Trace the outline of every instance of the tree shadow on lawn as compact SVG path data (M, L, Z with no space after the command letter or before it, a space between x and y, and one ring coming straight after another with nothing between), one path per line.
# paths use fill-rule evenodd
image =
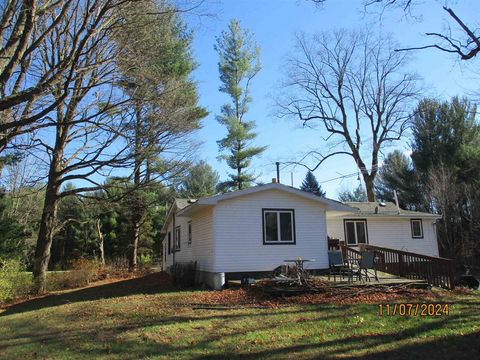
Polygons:
M75 290L68 290L64 292L51 294L9 306L4 312L0 313L0 317L20 313L73 303L128 296L133 295L162 293L174 291L179 291L171 285L167 274L159 272L146 275L141 277L125 280L116 281L108 284L96 285Z
M348 336L338 339L326 341L312 342L259 351L245 352L200 356L194 358L199 360L214 359L250 360L257 359L287 359L296 357L304 359L358 359L373 360L388 359L399 360L433 358L437 360L444 359L480 359L480 330L467 334L457 334L445 336L435 336L433 340L423 339L428 331L449 328L455 329L456 325L468 321L474 323L472 319L476 315L470 314L447 317L441 320L389 333L373 335L367 334ZM394 345L398 342L405 342L414 339L414 343L401 344L392 349L377 351L377 347L385 345ZM360 351L368 349L364 355L353 355L352 351Z

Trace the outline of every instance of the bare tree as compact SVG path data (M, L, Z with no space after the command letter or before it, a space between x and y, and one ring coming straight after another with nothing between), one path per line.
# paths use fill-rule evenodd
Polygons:
M75 26L75 32L70 33L71 37L71 46L62 56L62 60L50 64L47 71L40 72L45 60L42 55L42 49L52 37L54 32L58 33L66 20L71 23L79 20L70 17L84 1L75 2L63 0L51 1L21 0L11 0L1 5L0 61L0 152L4 150L12 138L26 133L30 133L36 129L46 126L42 121L47 115L51 115L57 106L66 96L66 91L62 97L54 97L46 96L52 88L62 82L62 78L68 74L81 55L85 50L85 46L94 35L97 28L94 24L108 12L114 1L105 1L102 7L97 7L93 4L83 4L99 11L95 14L91 14L88 20Z
M86 32L92 32L78 57L61 80L51 86L49 95L57 104L54 115L44 120L54 131L53 136L40 132L34 141L38 148L43 148L48 155L45 196L36 247L34 266L35 290L42 293L45 289L45 278L50 256L50 250L54 234L58 227L56 223L58 202L63 197L83 193L103 188L97 177L107 176L116 168L124 165L129 158L128 145L120 141L123 125L120 106L126 102L122 98L116 96L113 86L116 76L115 58L116 47L109 37L112 31L118 24L118 17L114 17L114 3L108 0L94 0L78 3L69 10L68 14L52 32L41 48L41 55L44 61L41 73L48 73L67 57L75 46L73 40L81 27ZM75 181L78 187L65 187L65 183Z
M352 158L362 174L369 201L375 201L374 182L379 166L379 154L384 146L401 138L407 128L410 106L417 94L417 77L402 70L408 61L407 54L394 51L394 42L388 37L377 38L366 33L342 30L331 33L323 33L315 36L310 40L304 35L296 36L296 55L287 59L287 78L284 84L285 93L278 101L280 116L289 116L300 120L304 126L311 126L318 122L323 129L325 136L320 138L319 145L328 145L328 150L324 152L320 150L311 151L301 160L296 162L313 171L329 158L338 155L346 155ZM304 164L312 157L316 163L311 167Z
M480 36L477 28L470 25L459 16L452 7L448 6L448 1L435 1L431 0L432 3L436 2L439 7L439 3L444 3L442 7L456 28L453 32L450 26L447 32L428 32L424 34L428 37L434 39L434 43L421 46L409 47L398 49L399 51L414 50L419 50L433 48L437 49L441 51L458 55L458 58L462 60L469 60L475 58L480 51ZM380 7L383 11L392 8L398 8L407 15L411 17L413 10L418 2L414 0L364 0L365 9L375 7ZM308 0L313 2L317 6L323 6L328 0ZM427 13L424 17L428 17ZM456 31L457 35L453 35Z

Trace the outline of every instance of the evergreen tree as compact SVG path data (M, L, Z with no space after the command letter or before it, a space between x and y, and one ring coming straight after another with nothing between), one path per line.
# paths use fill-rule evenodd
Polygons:
M340 201L345 202L366 202L367 200L367 195L365 190L360 183L357 188L356 188L352 191L348 189L342 190L339 192L338 197Z
M395 150L387 155L382 166L379 170L379 174L375 185L377 196L381 200L395 202L394 189L398 194L399 206L404 209L423 211L428 211L420 182L418 173L413 166L412 162L400 150Z
M315 194L315 195L325 197L326 194L322 189L313 173L310 171L308 171L304 180L300 188L301 190Z
M219 175L213 168L204 161L201 161L192 167L182 181L181 185L179 187L178 192L181 197L190 198L198 198L215 195L219 179Z
M122 75L121 86L132 105L130 115L131 122L127 136L131 139L131 150L133 157L132 176L134 189L129 195L132 210L130 221L132 225L131 241L129 254L130 268L133 272L137 265L137 252L141 235L141 227L147 217L150 194L147 189L154 185L155 181L171 181L179 176L183 168L190 149L187 144L189 134L200 127L200 120L207 115L206 110L198 105L198 97L195 83L191 78L191 74L195 67L191 52L192 37L183 20L175 9L166 2L157 3L152 0L148 0L140 3L128 3L123 10L122 15L125 24L116 35L116 41L123 50L118 57L118 65Z
M244 117L252 100L250 96L250 88L251 82L261 69L259 57L260 49L254 41L250 32L242 29L238 20L232 19L227 31L223 31L220 37L218 37L214 47L220 56L219 67L221 85L219 90L229 95L233 103L222 105L221 114L217 118L218 122L227 128L227 136L217 142L222 153L219 158L225 160L230 168L237 172L229 175L230 179L222 184L225 189L241 189L250 186L251 182L255 180L255 175L246 171L249 167L253 158L261 154L267 148L250 145L257 135L253 130L255 126L255 121L247 121Z

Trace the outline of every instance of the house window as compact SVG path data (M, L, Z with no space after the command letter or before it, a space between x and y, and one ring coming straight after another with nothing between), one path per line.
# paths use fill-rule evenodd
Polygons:
M176 245L175 249L176 251L180 251L180 243L181 237L180 226L177 226L175 229L175 239Z
M167 234L168 240L168 253L170 256L172 248L171 245L171 232L168 232L168 236Z
M192 224L191 222L192 221L188 222L188 246L190 247L192 243Z
M295 224L294 209L262 209L263 219L263 240L264 244L295 244Z
M368 242L367 221L362 219L363 220L345 220L345 238L348 245L367 244Z
M423 238L423 229L422 220L420 219L411 219L410 222L411 222L411 226L412 238Z

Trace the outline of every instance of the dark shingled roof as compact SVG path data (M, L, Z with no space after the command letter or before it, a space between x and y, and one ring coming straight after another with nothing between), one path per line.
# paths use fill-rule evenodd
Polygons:
M358 210L354 215L362 215L393 216L403 215L412 216L436 216L429 213L423 212L406 210L400 209L400 215L398 209L395 203L391 202L384 202L385 206L381 206L378 202L345 202L343 203L354 208Z

